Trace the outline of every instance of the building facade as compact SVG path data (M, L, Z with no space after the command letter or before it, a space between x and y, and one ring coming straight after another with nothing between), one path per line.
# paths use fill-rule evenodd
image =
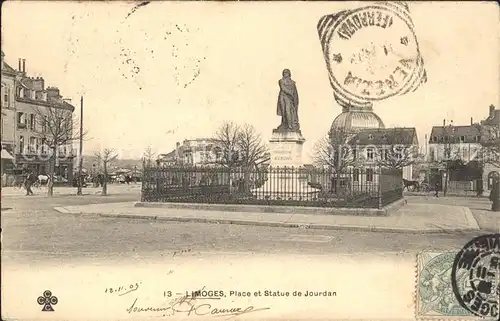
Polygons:
M185 139L182 143L178 142L176 144L176 148L168 154L159 154L159 160L162 164L169 165L190 165L192 166L197 165L204 166L216 164L219 156L215 147L213 139L207 138L199 138L195 139Z
M8 73L13 75L13 79L4 85L3 68L2 72L2 103L7 102L8 109L2 105L2 113L8 112L9 117L5 119L2 114L2 146L9 148L14 159L14 166L17 171L31 171L38 175L48 174L53 170L56 175L72 181L73 175L73 160L75 156L72 147L72 118L75 107L67 99L63 99L57 87L45 87L45 80L41 77L28 77L26 70L26 61L19 59L18 71L10 67L6 69ZM59 136L58 141L64 141L56 147L54 157L53 150L49 146L54 140L55 136ZM4 66L4 57L2 53L2 66ZM6 140L4 144L4 132L9 134L5 136Z
M484 120L475 124L471 118L470 125L455 125L452 123L447 124L444 120L442 126L434 126L431 131L429 139L428 160L431 165L431 176L440 179L442 187L446 185L449 190L453 192L462 192L466 190L473 191L480 189L487 191L491 190L493 172L499 171L498 160L498 152L492 156L497 159L491 159L490 147L486 147L485 143L495 138L489 133L494 132L498 133L500 128L500 110L496 110L494 106L489 106L489 116ZM493 131L487 130L492 127Z
M5 170L10 171L14 165L15 145L15 135L16 131L15 120L15 92L17 72L4 61L4 54L2 50L1 55L1 136L2 158L2 175Z

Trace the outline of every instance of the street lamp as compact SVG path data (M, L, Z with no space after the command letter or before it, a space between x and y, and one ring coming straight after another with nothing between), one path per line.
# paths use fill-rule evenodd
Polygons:
M445 172L443 175L445 179L444 183L443 196L445 196L446 198L448 186L448 181L450 177L450 169L453 139L454 138L453 131L454 133L453 122L452 120L448 126L449 130L449 134L445 139L445 158L446 156L445 165ZM445 127L445 133L448 133L448 131Z
M79 148L79 155L80 153L79 161L78 180L78 184L77 195L82 195L82 188L83 182L82 177L83 157L82 153L83 151L83 95L81 98L81 106L80 123L80 127Z

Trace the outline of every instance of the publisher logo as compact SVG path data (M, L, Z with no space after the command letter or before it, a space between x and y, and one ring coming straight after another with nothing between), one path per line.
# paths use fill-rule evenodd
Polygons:
M52 295L51 291L48 290L44 291L42 296L37 297L37 302L38 304L43 306L42 312L43 311L54 311L53 307L52 306L57 304L58 303L58 299L57 297Z

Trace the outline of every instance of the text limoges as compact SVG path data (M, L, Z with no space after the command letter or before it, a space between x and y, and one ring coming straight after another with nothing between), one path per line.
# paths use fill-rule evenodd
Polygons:
M220 290L200 290L196 291L186 291L185 294L188 297L197 298L195 297L211 298L225 297L224 291Z

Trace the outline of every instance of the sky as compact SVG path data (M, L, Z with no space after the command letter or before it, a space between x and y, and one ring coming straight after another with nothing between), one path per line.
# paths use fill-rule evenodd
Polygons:
M28 76L44 76L46 86L58 86L64 98L70 98L76 107L75 114L80 115L79 97L84 96L84 126L89 133L84 146L84 156L102 148L114 148L122 158L140 158L149 144L155 153L167 153L174 148L176 142L191 138L211 137L223 121L253 124L265 141L281 121L275 111L282 69L289 68L297 85L300 99L299 118L303 135L306 139L304 156L310 155L314 143L325 135L341 108L334 100L316 28L317 22L323 15L362 6L367 3L348 2L154 2L138 7L132 2L104 2L10 1L2 4L2 50L8 63L16 69L18 58L25 58ZM415 92L375 103L374 110L387 126L416 127L421 146L433 125L441 125L444 118L459 126L487 118L489 105L499 106L500 77L499 10L495 2L412 2L409 7L429 80Z

